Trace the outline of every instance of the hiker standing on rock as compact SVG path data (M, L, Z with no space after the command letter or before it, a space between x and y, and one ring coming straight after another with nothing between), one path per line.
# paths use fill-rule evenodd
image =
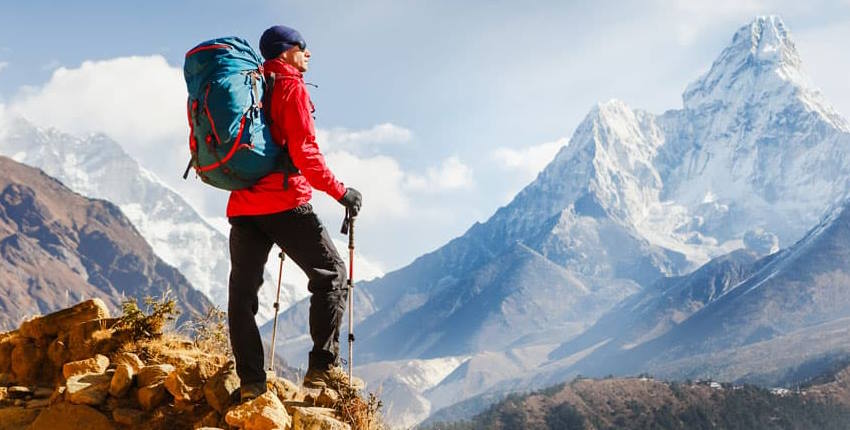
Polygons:
M237 373L242 382L241 395L243 401L257 396L266 391L263 347L255 318L258 308L258 292L263 280L263 270L272 246L276 243L309 277L308 290L312 293L309 318L310 332L314 346L309 355L309 367L304 379L304 387L317 388L327 386L333 381L347 381L347 376L339 366L339 332L349 292L346 285L345 265L324 227L309 204L313 188L325 192L344 206L352 217L360 211L362 196L356 189L345 187L327 167L318 146L312 117L313 107L303 79L311 55L300 32L285 26L274 26L263 32L260 43L265 78L270 85L264 109L274 142L285 146L298 173L275 172L264 177L251 187L231 192L227 207L227 215L231 224L230 239L231 271L229 283L228 320Z

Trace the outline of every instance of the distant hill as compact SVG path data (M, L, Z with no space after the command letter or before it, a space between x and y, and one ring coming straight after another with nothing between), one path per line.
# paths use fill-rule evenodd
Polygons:
M16 162L6 157L0 157L0 239L0 322L0 330L16 327L24 318L57 310L86 299L100 298L114 311L118 309L122 299L132 297L141 299L147 296L159 297L168 290L174 295L183 314L188 317L192 312L203 313L212 305L204 294L193 288L178 270L162 261L116 205L105 201L85 198L39 170Z
M454 423L431 424L419 427L424 430L523 429L577 430L628 429L796 429L847 429L850 424L850 367L823 377L826 381L796 390L759 388L751 385L735 385L704 381L667 382L646 377L593 380L579 378L571 382L526 395L511 395L470 420Z

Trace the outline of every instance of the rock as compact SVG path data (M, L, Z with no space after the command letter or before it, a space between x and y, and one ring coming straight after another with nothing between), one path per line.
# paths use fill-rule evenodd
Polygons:
M88 406L65 403L57 403L42 411L29 428L35 430L45 429L54 430L114 430L115 428L108 418L98 411Z
M55 336L61 332L67 331L74 326L82 322L110 317L108 309L103 301L99 299L93 299L81 303L70 308L64 309L45 316L35 318L25 322L21 326L19 330L20 335L32 339L36 339L48 336Z
M85 374L73 376L66 381L66 387L65 396L66 400L74 404L80 404L96 406L103 404L107 396L112 376L108 374Z
M299 386L288 380L283 378L271 378L267 380L268 389L275 393L282 402L293 400L303 400L303 395L300 390Z
M23 407L27 404L26 403L23 399L15 399L13 403L14 406Z
M172 366L167 364L162 364L158 365L153 365L145 366L138 372L137 379L137 385L140 387L145 387L155 385L164 382L168 375L176 369Z
M61 386L56 388L49 398L49 402L51 405L58 402L62 401L64 399L64 395L67 388L65 386Z
M125 352L113 354L112 363L117 364L126 364L130 366L133 370L135 374L139 373L145 365L143 361L135 353Z
M73 325L68 332L68 339L67 343L70 356L72 360L78 360L90 357L93 352L98 353L107 353L109 348L104 348L101 341L111 339L111 333L108 329L116 324L117 319L107 318L87 321Z
M206 382L203 389L206 400L208 404L220 413L224 413L227 408L235 396L240 385L240 380L236 374L232 363L230 363L219 370L219 372Z
M0 373L0 387L3 387L8 386L12 384L14 380L14 376L10 373Z
M146 412L152 410L164 402L168 394L163 383L161 382L153 385L141 387L138 391L137 398L139 403Z
M289 429L291 422L291 418L287 412L283 405L274 393L269 391L250 401L244 403L228 411L225 417L225 421L230 425L245 430L258 430Z
M38 348L36 344L31 341L24 341L17 344L14 348L11 355L12 361L11 367L16 379L18 383L28 384L37 381L41 373L43 363L46 357L46 353L45 349Z
M204 396L203 391L203 386L199 378L191 378L191 374L184 371L175 371L168 376L165 381L166 388L176 400L186 402L192 402L201 400ZM190 379L195 379L194 384L189 383Z
M95 357L83 360L70 362L63 365L63 376L67 379L73 376L90 373L97 374L102 374L108 367L110 362L107 356L97 354Z
M11 355L15 345L13 343L11 338L7 338L0 341L0 373L7 373L11 371L12 358Z
M219 423L221 419L220 415L217 411L213 410L204 415L202 418L193 425L193 429L209 428L216 427Z
M37 399L26 402L26 408L28 409L45 408L49 406L49 399L43 398L41 399Z
M54 339L48 347L47 356L53 366L58 368L63 366L67 362L71 361L70 357L70 353L67 347L67 335Z
M43 387L36 387L32 394L34 398L40 399L41 398L48 398L52 395L55 390L53 388Z
M323 388L318 396L315 400L315 404L318 406L328 408L333 408L340 400L340 394L335 390Z
M130 365L121 363L115 368L115 372L110 382L109 393L111 396L120 398L124 396L132 386L133 380L135 373L133 369Z
M118 423L128 426L134 426L139 424L143 421L145 413L141 410L125 408L116 408L112 413L113 420Z
M12 430L34 428L29 426L39 415L41 411L37 409L27 409L20 407L8 407L4 408L0 408L0 429L5 430Z
M13 386L7 388L7 393L10 398L14 399L25 398L28 396L32 395L32 391L30 388L21 386Z
M326 408L314 408L296 407L293 417L292 430L350 430L350 425L342 422L333 417L335 410Z

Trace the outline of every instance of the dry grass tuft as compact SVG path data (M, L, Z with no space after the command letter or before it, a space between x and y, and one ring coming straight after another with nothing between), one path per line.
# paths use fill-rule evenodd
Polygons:
M336 387L337 391L340 395L340 399L334 407L339 413L345 422L351 425L353 430L384 430L387 428L383 421L380 411L383 405L378 395L370 392L366 394L365 400L361 392L347 384L347 375L341 372L339 381L332 381L332 385Z
M187 334L192 339L194 346L205 352L228 355L232 355L227 318L227 313L217 307L213 306L207 310L206 314L200 315L196 314L194 318L181 326L179 331Z

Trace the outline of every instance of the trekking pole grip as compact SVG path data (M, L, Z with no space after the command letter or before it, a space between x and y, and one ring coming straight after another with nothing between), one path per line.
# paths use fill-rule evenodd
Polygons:
M349 230L350 218L350 213L348 208L347 207L345 211L345 215L341 228L340 233L344 235L347 235Z

